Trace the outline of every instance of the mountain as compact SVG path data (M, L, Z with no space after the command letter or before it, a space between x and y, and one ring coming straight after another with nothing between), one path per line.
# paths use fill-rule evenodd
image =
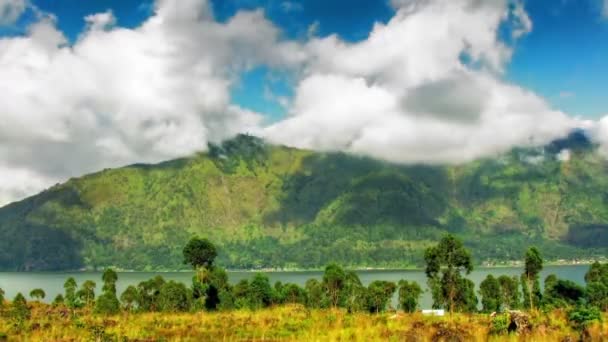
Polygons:
M334 260L350 267L395 267L420 265L423 249L449 231L465 240L478 262L519 260L528 244L538 245L548 260L595 257L608 254L608 162L597 154L583 132L574 132L568 137L541 148L518 148L497 158L489 158L457 166L398 165L340 153L321 153L270 145L257 138L242 135L218 145L209 145L209 152L153 165L136 165L107 170L66 181L39 194L0 209L0 270L56 270L105 267L111 265L125 269L152 270L184 268L180 249L192 235L207 237L220 246L219 264L231 268L299 267L315 268Z

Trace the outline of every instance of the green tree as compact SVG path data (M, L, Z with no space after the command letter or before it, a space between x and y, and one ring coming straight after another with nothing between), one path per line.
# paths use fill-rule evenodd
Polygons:
M418 307L419 299L422 293L422 289L416 281L409 282L405 280L400 280L398 284L399 284L398 298L399 303L399 307L405 311L405 312L412 313L416 311Z
M586 298L588 303L604 311L608 311L608 264L601 264L598 262L593 262L585 276L586 285Z
M588 326L595 322L601 321L601 314L597 307L580 305L573 308L568 312L568 319L572 326L577 330L581 331L585 331Z
M129 285L123 292L120 297L120 300L123 304L125 310L129 311L133 311L135 308L135 304L136 304L139 297L139 295L138 291L136 287L132 285Z
M70 277L64 282L65 298L66 304L69 308L74 309L79 307L80 303L76 294L77 288L77 284L74 278Z
M25 297L21 293L17 293L11 304L10 316L12 320L14 320L17 325L21 326L25 320L29 319L31 315L31 311L27 304Z
M196 237L194 237L187 243L183 250L184 262L186 264L190 264L195 270L202 267L207 268L211 268L215 259L217 256L217 252L216 248L209 240Z
M95 298L95 293L96 283L91 280L87 280L82 283L80 290L79 289L76 295L81 302L87 307L91 307L93 305Z
M116 272L110 268L106 268L102 274L102 283L103 281L102 292L105 293L111 293L115 295L116 295L116 283L118 279L118 276Z
M340 301L341 292L344 288L346 278L346 274L342 268L336 264L329 264L325 269L322 281L323 286L327 294L327 297L331 306L336 307L339 305Z
M481 283L479 292L481 296L482 310L487 313L495 312L499 312L501 309L501 302L502 296L500 292L500 285L497 279L493 275L489 274Z
M505 275L501 275L498 280L500 286L501 302L505 309L513 310L520 307L520 301L519 282L516 276L510 277Z
M120 304L117 297L116 292L116 284L118 277L115 271L109 268L107 268L102 275L103 286L102 287L102 293L99 297L95 303L95 307L94 311L97 313L106 314L115 314L119 312L120 308Z
M137 286L138 297L137 298L137 304L138 310L146 312L150 311L154 311L158 310L158 298L160 291L165 282L164 277L158 275L153 278L145 281L140 282Z
M341 292L342 299L340 301L342 306L346 307L346 308L349 313L366 310L367 306L367 289L363 285L360 280L357 274L353 271L345 271L345 278L343 290Z
M4 297L5 293L3 289L1 287L0 289L0 311L3 308L4 304Z
M45 298L46 295L43 289L38 288L36 289L32 289L34 290L30 291L30 298L37 300L41 300Z
M257 309L267 307L271 304L272 300L273 292L268 277L264 274L260 273L256 273L249 285L249 293L248 291L249 302L252 309Z
M470 279L464 278L460 278L458 286L458 292L455 299L456 311L461 312L465 312L472 313L477 311L477 307L478 301L477 297L475 293L475 284Z
M448 234L441 239L439 243L435 246L427 248L424 256L426 264L425 270L433 296L434 303L433 307L446 307L451 314L458 307L467 307L471 297L469 292L464 298L461 291L469 288L462 289L462 286L468 287L468 283L464 281L461 275L462 272L469 274L473 269L472 259L470 253L463 245L461 241L457 239L452 235ZM458 299L467 301L458 303Z
M54 306L64 305L65 301L65 300L62 294L58 294L54 299L52 303L53 307Z
M325 308L329 306L329 301L325 291L324 292L323 284L316 279L310 279L306 281L305 286L308 295L307 302L307 306L310 308Z
M585 293L585 289L573 282L568 280L559 279L553 273L545 279L544 286L544 291L542 300L543 306L547 309L552 309L575 305L578 301L584 297Z
M203 309L210 311L216 310L220 304L220 293L223 291L230 291L230 285L228 281L228 277L226 272L223 268L215 267L209 268L200 268L193 277L192 294L194 301L194 309ZM223 295L226 299L227 292Z
M530 310L534 310L534 308L538 306L542 298L539 281L539 274L543 267L543 261L539 250L534 246L527 249L525 256L525 268L522 277L522 286L526 295L524 299L526 307L530 307Z
M305 289L295 284L288 283L281 286L281 293L282 303L291 304L306 304L307 296Z
M160 310L166 312L177 312L179 311L184 312L189 310L190 306L190 302L189 300L190 296L187 287L182 283L173 281L169 281L164 284L161 288L158 300Z
M376 313L383 312L386 308L396 289L396 286L394 282L386 281L381 281L378 280L371 282L367 289L368 307L368 311L372 313Z

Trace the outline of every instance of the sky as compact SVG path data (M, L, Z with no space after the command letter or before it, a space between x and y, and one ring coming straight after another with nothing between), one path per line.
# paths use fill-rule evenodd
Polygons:
M258 135L273 143L322 151L341 151L401 163L461 163L504 152L515 146L541 145L581 127L600 145L600 152L608 154L608 0L360 0L342 1L312 0L167 0L145 1L123 0L0 0L0 205L32 195L56 183L100 169L144 162L153 163L205 150L208 142L217 142L242 132Z

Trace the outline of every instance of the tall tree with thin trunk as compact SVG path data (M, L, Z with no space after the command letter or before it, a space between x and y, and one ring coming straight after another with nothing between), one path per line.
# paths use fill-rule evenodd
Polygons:
M529 306L531 311L533 311L540 301L540 295L539 274L543 267L543 261L539 250L535 247L531 247L526 251L525 260L525 268L524 273L522 276L523 284L526 288L524 292L527 296L526 301Z

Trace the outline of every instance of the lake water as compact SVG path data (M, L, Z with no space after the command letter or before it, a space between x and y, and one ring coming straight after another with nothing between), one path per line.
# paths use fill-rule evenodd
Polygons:
M20 291L27 297L33 288L42 288L46 293L46 301L52 301L56 295L64 292L63 285L66 279L71 276L75 278L79 286L84 281L90 279L97 283L96 293L99 294L102 285L101 272L0 272L0 286L6 293L5 297L10 300ZM426 290L426 277L423 270L367 270L357 272L362 282L366 285L375 280L384 280L397 282L401 279L418 282ZM135 285L141 281L149 279L158 274L162 275L166 280L175 280L190 285L193 274L192 272L118 272L118 279L117 288L119 295L128 285ZM541 280L550 274L555 274L560 278L570 280L584 286L584 276L588 269L589 265L565 265L563 266L545 266L541 275ZM300 272L262 272L267 274L273 284L277 281L294 283L303 286L308 279L313 278L321 279L323 273L319 271L304 271ZM513 267L501 268L478 268L468 276L478 287L480 282L489 274L496 276L505 275L512 276L521 274L524 269ZM254 272L235 272L228 272L230 281L233 285L241 279L254 277ZM421 299L421 308L430 308L432 302L430 292L426 291Z

